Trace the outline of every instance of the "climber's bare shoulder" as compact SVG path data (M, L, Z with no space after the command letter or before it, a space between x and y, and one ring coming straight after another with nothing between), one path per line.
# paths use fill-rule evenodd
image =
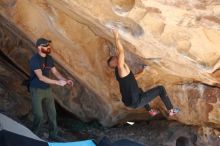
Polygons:
M122 65L118 65L118 68L119 76L122 78L126 76L130 73L130 70L127 64L125 63Z

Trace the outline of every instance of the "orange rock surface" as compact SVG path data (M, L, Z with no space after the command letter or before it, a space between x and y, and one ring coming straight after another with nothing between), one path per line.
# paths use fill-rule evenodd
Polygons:
M174 105L181 108L181 112L176 116L172 118L186 124L209 126L220 128L220 27L220 4L219 0L195 0L193 1L187 0L76 0L8 0L0 0L0 15L11 24L23 32L28 39L33 42L40 37L45 37L53 40L53 46L52 55L59 65L61 70L76 80L80 88L68 89L62 89L59 87L54 87L57 101L65 108L79 117L83 120L87 121L93 119L98 119L104 126L111 126L115 124L129 120L144 120L148 116L144 109L139 109L135 110L125 107L122 103L117 83L114 77L114 72L107 67L106 61L114 48L114 43L112 34L109 28L116 27L119 31L121 38L126 49L126 60L134 72L138 72L143 64L148 64L147 71L144 75L138 82L141 88L145 90L161 84L165 86L169 94ZM19 66L26 72L28 72L27 63L15 55L20 53L18 49L14 55L15 48L10 50L10 46L8 46L2 51L8 56ZM164 106L160 100L158 98L150 104L159 108L166 117ZM23 53L29 51L26 56L31 57L30 48L21 48ZM7 27L6 23L2 21L2 28ZM7 29L12 32L17 33L12 29Z

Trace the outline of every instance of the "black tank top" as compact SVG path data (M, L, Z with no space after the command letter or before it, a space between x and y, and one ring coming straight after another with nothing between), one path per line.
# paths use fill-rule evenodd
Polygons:
M117 80L118 80L120 88L120 92L122 96L122 100L126 106L128 106L132 105L132 101L137 99L138 98L140 93L140 89L139 88L136 80L133 73L132 72L131 70L130 73L126 76L122 78L120 77L118 72L118 68L116 66L115 71L115 75Z

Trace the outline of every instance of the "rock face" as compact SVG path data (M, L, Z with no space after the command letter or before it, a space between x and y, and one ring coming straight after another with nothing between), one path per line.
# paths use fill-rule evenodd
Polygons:
M24 0L20 1L16 0L3 0L0 2L1 26L0 36L1 40L1 51L26 73L28 72L27 62L34 50L33 42L40 37L45 37L53 40L53 51L52 55L56 61L59 69L75 81L76 83L73 89L65 89L58 87L54 87L54 94L58 102L65 108L75 114L83 120L87 121L93 119L98 119L104 126L110 126L128 120L138 120L145 119L147 115L144 109L134 110L127 108L122 104L117 83L114 77L113 71L108 68L106 62L107 59L114 49L113 38L109 28L113 26L119 29L123 43L126 49L126 59L132 70L136 73L141 67L143 63L148 65L147 71L142 78L138 80L140 87L146 90L156 85L161 84L165 86L170 96L173 103L181 108L181 113L172 119L178 120L183 123L204 126L212 126L216 128L220 128L220 42L220 4L219 0L168 0L104 0L100 1L96 0L67 0L63 1L57 0ZM160 100L152 101L152 106L159 107L163 113L164 107ZM24 40L28 40L28 44L23 45ZM24 34L17 33L19 30ZM23 41L13 41L19 39Z
M6 111L10 113L14 116L22 116L27 114L28 113L29 113L31 105L30 102L28 94L24 91L27 89L20 87L21 82L24 78L24 76L6 61L1 56L0 61L0 94L1 98L0 107L0 111Z

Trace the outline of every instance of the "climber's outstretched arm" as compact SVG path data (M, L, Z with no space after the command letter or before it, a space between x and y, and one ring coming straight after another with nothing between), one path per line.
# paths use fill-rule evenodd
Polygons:
M118 54L117 53L118 59L118 66L119 68L123 68L125 64L125 60L124 49L119 38L119 34L117 30L113 28L112 30L114 35L116 46L116 47Z

